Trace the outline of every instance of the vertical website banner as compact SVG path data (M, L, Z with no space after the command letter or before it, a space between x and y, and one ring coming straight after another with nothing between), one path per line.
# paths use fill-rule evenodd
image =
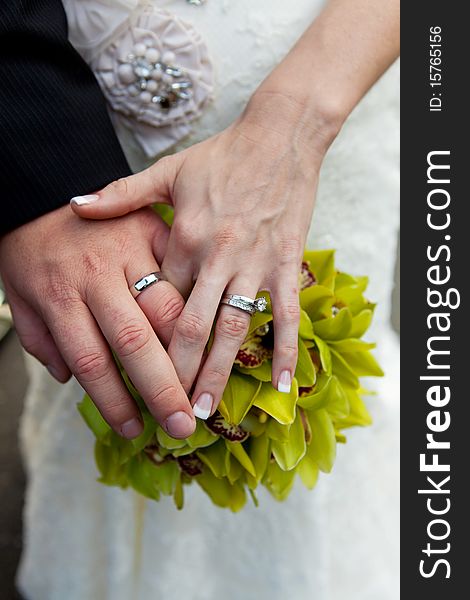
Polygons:
M470 507L467 492L469 481L469 436L470 326L468 312L470 245L469 210L470 205L469 114L466 82L470 52L467 48L468 28L462 4L432 0L421 4L402 3L402 63L401 108L402 128L401 241L401 357L402 363L401 470L401 576L402 598L453 599L467 596L467 541Z

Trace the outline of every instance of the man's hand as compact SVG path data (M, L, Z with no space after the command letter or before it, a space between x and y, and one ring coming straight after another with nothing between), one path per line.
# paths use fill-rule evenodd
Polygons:
M103 416L115 431L128 438L134 438L142 432L142 422L138 408L126 389L113 358L111 349L115 352L155 418L172 437L187 437L195 430L195 420L190 403L179 381L172 363L162 345L169 343L174 324L184 305L182 297L169 283L161 281L145 290L134 300L128 288L143 276L160 269L155 258L162 259L168 237L168 229L161 219L149 209L105 222L82 221L66 206L14 230L0 240L0 257L1 273L12 310L17 331L24 348L39 359L59 381L65 382L72 372L93 399Z

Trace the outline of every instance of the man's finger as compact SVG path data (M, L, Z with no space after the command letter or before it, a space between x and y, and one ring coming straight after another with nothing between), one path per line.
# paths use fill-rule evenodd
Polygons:
M61 356L48 328L40 316L17 294L10 290L8 294L15 327L17 334L24 349L40 361L48 370L55 379L62 383L64 383L70 379L71 373L69 369Z
M139 391L152 414L172 437L185 438L192 434L195 428L195 420L190 403L179 381L171 360L161 344L147 319L127 288L127 282L123 279L120 283L116 278L113 284L107 287L100 283L88 295L88 304L109 344L115 352L135 386Z
M164 280L157 281L141 291L140 293L133 288L135 283L153 272L159 272L159 267L153 256L142 253L142 257L136 257L132 260L132 264L128 264L126 268L126 277L135 300L146 316L161 342L165 348L169 345L177 319L183 310L184 304L183 298L172 284Z
M104 418L115 431L124 437L131 439L139 436L143 429L140 411L126 388L108 346L105 341L86 305L77 299L64 310L64 306L58 307L48 306L46 320L59 349L75 377L91 397Z

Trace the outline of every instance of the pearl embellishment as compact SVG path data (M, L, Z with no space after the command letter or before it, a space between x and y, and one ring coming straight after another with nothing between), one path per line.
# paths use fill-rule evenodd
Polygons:
M161 55L158 49L149 44L149 38L145 41L134 44L132 51L127 57L127 61L119 65L117 71L121 83L128 84L128 91L131 97L139 96L140 101L144 106L150 103L164 110L168 110L181 102L188 101L193 97L192 82L179 67L174 66L175 55L174 51L166 51Z
M141 43L136 43L133 49L134 54L138 57L142 56L143 57L145 55L147 48L145 44Z
M121 64L118 68L118 73L120 81L125 84L129 84L133 82L135 78L134 72L131 65L129 64Z
M147 0L126 0L124 4L138 4L135 12L130 10L127 25L115 33L109 44L98 51L91 65L114 115L132 135L135 141L149 158L157 156L191 131L191 122L201 115L204 107L211 99L212 85L212 68L207 48L198 32L189 24Z
M167 51L163 53L162 60L165 64L169 64L174 62L175 58L175 56L174 52L170 51Z
M156 48L152 47L148 48L145 54L145 57L150 63L154 63L158 61L160 57L160 54Z

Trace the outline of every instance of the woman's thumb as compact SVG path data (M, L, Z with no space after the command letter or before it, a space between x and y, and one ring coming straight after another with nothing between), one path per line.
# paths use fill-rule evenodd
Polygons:
M73 197L70 202L73 211L81 217L93 219L104 219L121 216L138 209L156 203L172 204L171 192L178 170L177 166L178 162L177 155L161 158L157 163L139 173L114 181L101 190L92 194Z

